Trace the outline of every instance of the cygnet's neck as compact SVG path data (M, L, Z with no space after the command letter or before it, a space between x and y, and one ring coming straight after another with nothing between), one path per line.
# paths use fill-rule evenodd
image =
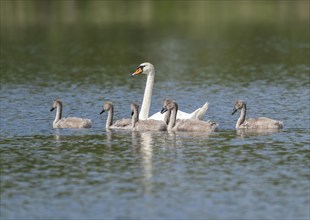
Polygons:
M238 128L244 123L246 115L246 105L245 103L241 109L240 114L240 116L236 124L236 128Z
M168 126L167 130L168 129L169 130L173 130L171 129L175 126L176 122L178 107L178 106L176 103L175 105L170 111L170 118Z
M109 110L108 111L108 115L106 123L106 129L109 129L113 122L114 108L114 107L115 106L111 105Z
M60 119L61 121L62 115L62 104L61 102L57 102L56 107L56 115L54 120L53 125L57 125L56 124Z
M139 116L138 111L135 107L135 109L133 109L132 122L132 128L134 128L135 127L137 122L139 121Z

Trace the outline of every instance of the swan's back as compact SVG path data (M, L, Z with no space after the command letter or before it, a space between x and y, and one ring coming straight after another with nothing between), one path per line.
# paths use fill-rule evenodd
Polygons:
M91 126L92 124L90 119L85 119L74 117L70 117L68 118L63 118L57 122L54 126L54 128L91 128Z
M177 120L176 123L175 128L174 126L173 130L180 131L189 131L202 132L206 131L208 132L217 131L218 129L218 125L216 122L212 121L203 121L195 119L184 119L180 120Z
M147 120L140 120L135 124L134 131L166 131L167 129L167 125L162 121L155 120L151 119Z
M124 119L117 120L114 124L109 127L112 129L131 129L132 127L132 119L130 118L122 118Z
M246 119L244 123L239 126L239 128L257 129L279 129L283 128L283 122L281 121L275 120L268 118L264 117L261 117L257 118L252 118Z

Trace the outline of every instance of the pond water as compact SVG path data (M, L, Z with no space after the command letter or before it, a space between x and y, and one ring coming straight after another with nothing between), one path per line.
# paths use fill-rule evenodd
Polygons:
M309 2L289 3L243 3L231 5L227 3L199 2L192 4L181 2L176 6L170 2L159 2L126 3L126 9L119 3L91 1L87 4L72 1L69 6L64 3L43 5L30 1L19 6L1 2L6 11L1 19L1 115L1 219L117 219L121 218L144 219L148 218L199 219L309 219L309 125L310 121L309 60ZM209 101L209 108L205 118L219 122L219 133L167 132L106 132L104 126L107 114L99 115L104 101L109 100L115 104L115 118L130 118L130 102L142 102L146 76L129 77L137 66L146 61L154 63L156 74L151 107L151 114L161 110L163 98L171 98L177 101L181 110L190 112ZM278 132L236 132L235 125L238 116L230 114L236 99L244 99L247 103L248 117L269 117L283 121L285 128ZM64 102L63 117L74 116L92 119L93 125L92 129L52 129L55 112L49 112L55 96ZM58 19L52 16L60 8ZM140 17L134 17L136 11L141 11ZM11 20L10 12L18 16ZM63 14L69 7L71 13ZM128 12L128 19L122 14ZM111 11L116 13L111 19Z

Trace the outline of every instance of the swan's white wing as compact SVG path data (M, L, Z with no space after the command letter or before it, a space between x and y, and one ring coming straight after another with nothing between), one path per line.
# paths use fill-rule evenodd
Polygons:
M151 119L163 121L164 119L164 114L162 114L159 112L158 112L154 114L148 118L148 120Z
M192 116L193 113L191 114L178 110L177 115L177 119L188 119L192 118L193 114Z
M197 109L193 112L192 113L188 113L178 110L177 115L177 119L194 119L203 120L204 116L205 116L206 112L208 109L208 102L206 102L202 107ZM161 114L159 111L148 118L149 119L160 120L164 120L164 114Z
M191 114L184 112L183 112L179 110L177 113L177 119L188 119L192 118L195 112L194 112ZM166 114L160 114L162 113L158 112L154 114L148 118L148 120L151 119L163 121L164 119L164 115Z
M130 118L124 118L119 120L117 120L111 127L110 125L110 129L131 129L132 127L132 119Z
M203 120L206 113L208 109L208 102L206 102L202 107L197 109L192 113L191 114L191 119L194 119Z

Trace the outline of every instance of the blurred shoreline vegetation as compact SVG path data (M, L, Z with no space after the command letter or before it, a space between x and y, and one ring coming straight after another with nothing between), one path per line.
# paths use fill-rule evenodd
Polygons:
M27 72L39 72L47 75L46 66L50 68L51 72L62 73L68 71L71 67L90 68L84 71L79 69L71 71L89 74L93 72L103 72L102 68L108 68L112 71L121 63L128 65L136 64L137 60L143 61L148 60L163 66L165 62L178 63L186 63L191 62L202 66L215 65L223 72L223 68L232 69L255 64L262 64L301 65L302 73L309 62L309 0L283 1L252 1L248 0L240 1L163 1L153 1L143 0L139 1L79 0L0 0L0 38L1 54L0 65L2 66L1 79L4 75L9 76L11 67L17 73L23 74ZM228 64L237 66L232 68ZM120 73L128 70L121 70Z
M60 26L66 26L70 25L77 26L86 24L91 25L108 26L121 24L134 25L139 25L143 27L147 27L156 25L165 26L175 25L185 27L188 31L200 33L217 28L221 28L229 26L235 23L241 24L262 25L267 24L271 25L275 24L279 28L283 28L293 23L302 27L309 25L309 0L283 1L178 1L109 1L91 0L87 1L71 0L56 1L46 0L1 0L1 22L0 20L1 28L7 31L26 28L39 25L47 27L55 25Z

